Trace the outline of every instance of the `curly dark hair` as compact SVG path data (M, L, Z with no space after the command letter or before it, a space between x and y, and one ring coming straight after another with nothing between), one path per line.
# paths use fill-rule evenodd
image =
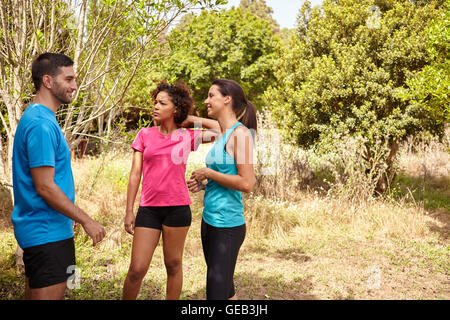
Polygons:
M184 82L180 80L172 84L166 83L168 82L164 80L159 83L154 91L152 91L151 96L154 103L157 96L161 91L167 92L171 100L175 107L176 111L174 117L174 122L177 124L181 124L186 119L194 104L194 100L191 95L190 89Z

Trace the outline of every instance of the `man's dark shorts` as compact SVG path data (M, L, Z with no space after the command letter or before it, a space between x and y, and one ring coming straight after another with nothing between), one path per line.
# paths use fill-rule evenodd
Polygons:
M73 238L68 239L41 245L24 248L23 259L25 267L25 273L29 280L29 285L31 289L34 289L46 287L67 281L68 277L74 274L76 262L75 259L75 248Z

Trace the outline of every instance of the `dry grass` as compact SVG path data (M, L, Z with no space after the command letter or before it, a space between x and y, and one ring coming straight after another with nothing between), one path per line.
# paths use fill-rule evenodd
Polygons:
M10 220L10 216L12 211L12 205L11 201L10 192L7 190L0 187L0 228L4 228L13 226Z
M394 203L374 202L363 207L352 208L336 200L326 200L305 195L305 199L296 206L297 215L295 223L284 220L281 213L269 223L275 226L269 236L254 236L246 250L251 258L241 258L247 261L247 269L256 264L259 270L269 274L273 277L282 276L286 289L300 280L299 291L283 290L273 295L268 294L269 298L301 299L305 294L321 299L421 299L448 298L449 247L447 242L431 231L429 227L441 223L428 216L419 208L406 209ZM371 286L369 282L374 269L382 277L378 286Z
M411 137L404 143L403 147L400 151L399 160L399 164L403 171L412 176L427 179L432 177L433 179L450 178L450 126L440 143L437 138L429 138L415 139Z

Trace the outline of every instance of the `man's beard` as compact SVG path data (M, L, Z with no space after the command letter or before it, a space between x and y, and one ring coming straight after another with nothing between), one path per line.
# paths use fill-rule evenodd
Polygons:
M52 93L55 98L61 103L59 104L70 104L72 101L72 97L68 97L67 94L67 90L58 84L54 90L52 90Z

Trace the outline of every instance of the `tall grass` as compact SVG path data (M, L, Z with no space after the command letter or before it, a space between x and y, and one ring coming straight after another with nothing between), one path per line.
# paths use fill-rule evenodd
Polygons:
M419 177L424 180L445 178L450 176L450 126L446 131L441 141L436 137L428 137L424 135L417 137L409 137L404 143L399 152L399 164L403 171L415 177Z
M257 183L256 188L256 193L268 197L290 201L298 201L303 195L303 191L318 193L346 201L364 203L373 199L378 182L386 170L385 158L389 150L385 144L378 141L372 151L370 162L367 159L367 140L361 137L354 138L350 137L338 137L333 143L332 151L318 153L314 148L304 149L282 140L279 132L271 120L269 111L265 111L259 118L260 138L257 142L256 147L259 161L256 166Z
M323 226L331 222L330 234L337 233L340 227L351 228L355 234L366 235L399 235L405 233L421 237L427 232L424 203L416 202L417 196L402 192L394 196L398 181L382 196L376 194L377 183L386 170L386 158L390 151L386 144L377 141L373 149L370 162L365 158L367 141L363 138L345 138L337 139L332 152L318 153L313 149L303 149L283 141L267 111L259 116L259 130L256 148L258 159L255 168L257 182L253 193L245 199L247 219L250 231L254 236L263 237L274 234L279 235L308 223L316 223ZM400 175L405 171L420 174L428 181L436 182L435 188L443 188L444 194L438 199L446 205L444 198L449 189L450 165L450 157L445 138L443 143L434 140L419 144L413 152L406 144L402 145L393 166Z

